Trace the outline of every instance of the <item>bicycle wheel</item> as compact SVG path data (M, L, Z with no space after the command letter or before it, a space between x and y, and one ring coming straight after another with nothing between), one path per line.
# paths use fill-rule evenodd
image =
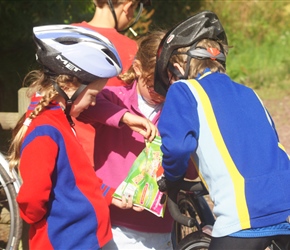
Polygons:
M22 221L19 214L18 205L16 201L16 191L13 185L13 181L0 163L0 249L14 250L18 249L18 245L21 237L22 231Z
M194 232L190 234L189 234L178 243L175 249L176 250L207 250L209 247L211 238L205 234L201 232Z
M175 221L174 224L175 241L177 244L187 235L197 231L201 231L202 227L206 225L213 225L214 221L214 218L212 213L204 197L193 198L188 194L184 193L180 193L178 199L178 205L181 212L183 214L194 219L195 219L195 224L193 227L189 227L182 225Z

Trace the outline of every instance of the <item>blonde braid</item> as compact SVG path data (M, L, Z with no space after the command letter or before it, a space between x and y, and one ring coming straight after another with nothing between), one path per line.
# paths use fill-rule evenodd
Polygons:
M39 91L45 94L44 95L36 107L31 113L28 118L32 120L39 115L44 108L48 105L51 100L53 100L58 93L54 89L52 85L50 80L40 71L35 70L30 72L24 79L24 87L31 82L27 94L29 98L34 94ZM14 168L19 165L20 159L20 153L23 139L28 128L29 127L23 124L26 119L25 113L19 120L13 130L12 134L12 138L10 146L8 150L8 154L7 158L9 162L9 167L11 171Z
M30 114L29 117L31 120L37 117L45 107L49 105L49 104L55 97L58 93L54 88L52 85L51 85L48 90L41 99L35 108Z
M76 77L65 75L59 75L56 77L49 76L38 70L34 70L27 74L24 80L24 86L29 86L27 96L31 98L37 91L42 95L41 99L34 109L27 118L25 114L20 118L12 132L12 138L10 146L8 152L8 158L10 170L19 165L20 159L20 153L23 139L27 130L29 125L24 124L26 119L30 119L29 123L39 115L49 104L52 100L54 100L58 93L54 88L52 83L55 82L63 89L67 88L71 88L75 90L80 86L81 82Z
M128 84L134 83L133 82L137 77L135 72L133 68L133 66L129 66L131 67L124 73L118 76L119 80L120 79Z
M19 129L17 133L13 133L15 134L12 139L11 142L8 152L7 160L9 161L9 166L10 170L11 170L17 166L18 166L20 159L20 151L22 143L23 138L26 132L28 127L23 125L23 123L25 119L25 113L19 120L16 126Z

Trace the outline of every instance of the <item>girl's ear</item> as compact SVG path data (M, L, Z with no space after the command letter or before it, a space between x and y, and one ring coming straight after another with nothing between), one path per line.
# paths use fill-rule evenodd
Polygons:
M134 71L135 71L135 75L138 77L142 76L142 71L141 62L139 60L135 60L134 59L133 64L132 66Z
M172 65L182 74L180 75L184 75L185 71L184 70L180 65L181 64L175 63Z
M125 13L127 15L129 11L129 9L132 5L134 3L131 1L127 1L129 2L124 3L123 8L123 10Z

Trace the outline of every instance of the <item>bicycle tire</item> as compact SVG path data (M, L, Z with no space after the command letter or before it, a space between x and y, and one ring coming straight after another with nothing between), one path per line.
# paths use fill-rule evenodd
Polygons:
M13 250L17 250L21 238L22 232L22 219L20 218L18 206L16 199L17 194L12 180L2 165L0 163L0 212L1 210L0 217L0 225L1 229L0 240L0 249Z
M203 196L196 198L191 198L189 194L180 193L179 195L178 202L178 206L182 214L183 214L194 219L195 223L193 227L189 227L182 225L179 223L175 221L174 223L175 241L177 245L184 237L189 234L197 231L201 231L202 227L206 225L213 225L214 221L214 218L212 212L205 199Z
M197 231L199 232L194 232L190 234L189 234L179 242L177 246L173 249L176 250L208 250L210 244L211 238L211 237L204 233ZM282 248L274 241L270 242L272 243L264 250L279 250L284 249L286 248Z
M189 234L180 241L177 245L175 249L176 250L207 250L209 247L211 239L209 236L199 231L198 231L190 234Z
M195 208L193 204L187 197L182 195L182 196L178 201L178 205L179 209L183 215L193 218L195 221L195 223L193 227L188 227L181 224L176 221L174 221L174 228L176 240L176 244L177 244L187 235L193 232L201 230L200 229L199 222L197 216L198 216L196 212Z

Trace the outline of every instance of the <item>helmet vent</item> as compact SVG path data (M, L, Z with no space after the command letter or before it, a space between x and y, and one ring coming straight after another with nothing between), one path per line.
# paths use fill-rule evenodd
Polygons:
M180 35L178 36L185 37L187 38L189 36L193 36L194 34L194 32L190 29L185 29L184 31L180 32Z
M118 61L114 53L113 54L110 50L106 49L102 49L103 52L107 55L109 56L105 58L107 59L106 60L111 64L113 65L112 61L107 58L109 58L113 60L114 62L118 64Z
M114 66L112 62L112 61L107 58L105 59L113 66Z
M61 37L54 40L62 44L66 45L70 45L77 44L79 41L80 40L73 37Z

